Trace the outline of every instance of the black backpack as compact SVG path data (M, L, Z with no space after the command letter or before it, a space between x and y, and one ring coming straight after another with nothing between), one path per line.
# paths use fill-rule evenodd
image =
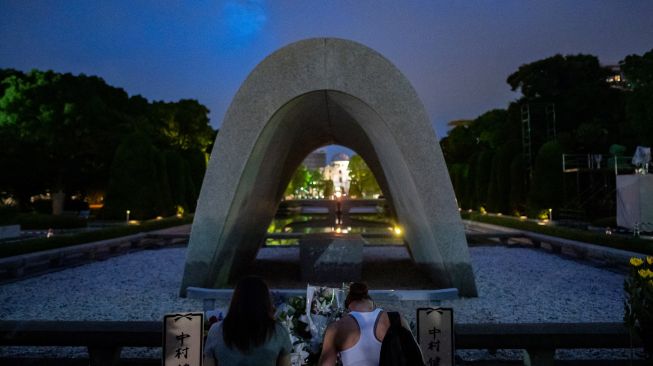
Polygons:
M424 366L424 364L421 351L410 330L402 327L399 313L395 312L387 312L390 322L390 326L382 342L379 366Z

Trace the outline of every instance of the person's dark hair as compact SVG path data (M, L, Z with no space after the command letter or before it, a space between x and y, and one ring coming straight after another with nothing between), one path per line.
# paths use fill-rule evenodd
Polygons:
M367 299L372 300L368 293L368 288L366 284L362 283L355 282L350 284L349 291L347 296L345 300L345 307L349 308L349 304L354 301L358 301Z
M223 338L226 345L230 348L235 348L244 353L248 352L252 348L259 346L265 342L275 331L274 311L268 287L260 277L248 276L239 281L234 291L228 313L223 322Z

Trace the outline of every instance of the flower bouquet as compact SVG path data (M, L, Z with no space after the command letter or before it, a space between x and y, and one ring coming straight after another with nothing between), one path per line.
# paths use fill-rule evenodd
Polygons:
M340 289L323 287L317 287L308 285L306 297L296 296L278 299L276 314L277 319L288 328L294 349L292 357L293 365L312 365L317 363L320 355L324 332L328 324L339 319L344 311L344 291Z
M634 257L630 259L630 272L624 283L624 287L626 292L625 311L624 319L626 324L630 329L634 329L641 338L644 345L644 349L649 358L653 358L653 257L650 256L644 259Z

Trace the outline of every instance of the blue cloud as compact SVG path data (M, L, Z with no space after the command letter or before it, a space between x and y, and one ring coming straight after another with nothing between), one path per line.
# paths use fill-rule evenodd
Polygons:
M230 0L225 5L223 11L223 20L226 27L228 37L231 38L232 42L243 43L258 34L265 24L267 19L265 12L264 5L262 0Z

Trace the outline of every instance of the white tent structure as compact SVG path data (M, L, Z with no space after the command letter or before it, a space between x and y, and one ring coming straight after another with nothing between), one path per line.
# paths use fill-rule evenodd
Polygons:
M632 174L630 175L617 175L617 224L622 227L632 229L637 232L642 231L653 231L653 174Z

